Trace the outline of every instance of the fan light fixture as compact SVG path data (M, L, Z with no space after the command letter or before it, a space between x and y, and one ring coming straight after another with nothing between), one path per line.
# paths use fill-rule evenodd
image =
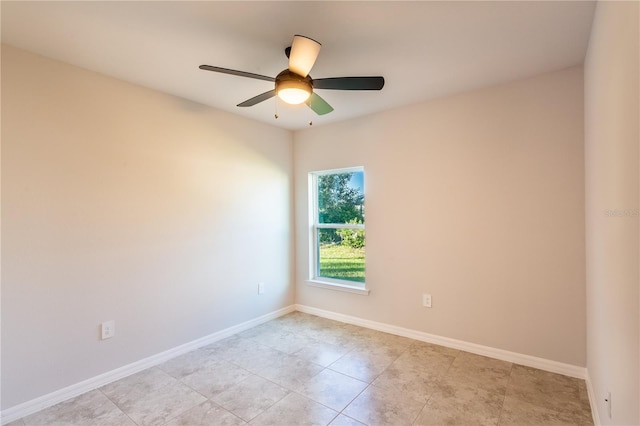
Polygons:
M280 99L289 104L296 105L304 102L311 96L311 87L304 82L292 80L290 81L283 81L278 85L277 94Z
M303 77L287 69L278 74L278 75L275 79L275 92L284 102L295 105L305 102L312 95L312 81L309 76Z

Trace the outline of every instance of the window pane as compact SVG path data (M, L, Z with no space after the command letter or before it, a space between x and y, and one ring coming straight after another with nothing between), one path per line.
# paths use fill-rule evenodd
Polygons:
M359 282L365 282L365 230L343 229L318 229L318 239L319 267L318 276L320 277Z
M364 223L364 171L321 175L317 176L318 192L318 223Z

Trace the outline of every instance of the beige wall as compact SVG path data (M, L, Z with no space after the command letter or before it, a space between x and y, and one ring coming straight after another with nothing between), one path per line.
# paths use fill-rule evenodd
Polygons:
M522 81L296 133L294 142L297 246L297 303L412 329L584 367L585 361L584 212L583 151L583 86L581 66ZM311 171L361 165L365 166L367 219L367 278L369 297L308 286L307 174ZM432 293L433 308L427 309L421 306L421 293Z
M638 23L639 2L598 2L588 52L585 63L585 144L587 296L588 370L594 390L597 410L602 424L629 425L640 425L640 278L638 266L639 252L639 171L639 98L640 92L639 43L640 31ZM612 397L612 416L610 419L603 399L610 390ZM619 211L613 216L607 216L607 210Z
M293 303L291 203L292 138L291 133L4 46L2 50L2 407L6 408L270 312ZM111 319L116 321L116 338L100 342L98 324ZM267 293L258 297L257 282L265 281Z

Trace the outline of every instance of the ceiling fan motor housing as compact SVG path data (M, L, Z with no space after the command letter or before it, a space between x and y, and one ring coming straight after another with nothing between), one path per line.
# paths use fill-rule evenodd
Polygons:
M308 93L312 93L313 86L311 77L309 76L303 77L297 74L292 72L288 69L285 69L276 76L275 81L275 90L278 94L281 90L294 88L304 90L308 92Z

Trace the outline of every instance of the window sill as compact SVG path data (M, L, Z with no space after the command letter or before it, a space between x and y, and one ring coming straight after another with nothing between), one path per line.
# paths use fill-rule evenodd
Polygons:
M306 280L307 284L314 287L323 288L338 291L348 292L363 295L369 295L370 290L365 287L355 286L339 283L325 281L315 280Z

